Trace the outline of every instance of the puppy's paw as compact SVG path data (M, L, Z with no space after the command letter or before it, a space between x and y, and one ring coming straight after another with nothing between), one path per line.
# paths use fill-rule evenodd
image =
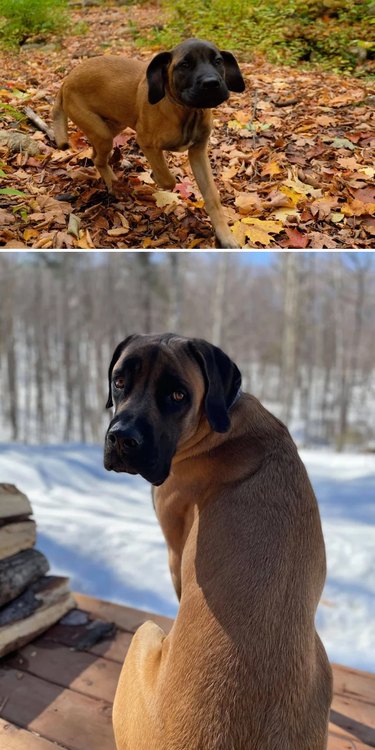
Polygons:
M165 177L157 179L156 178L153 172L152 171L151 176L152 178L161 189L166 190L173 190L176 184L176 180L172 174L171 173L169 177Z
M222 249L240 249L240 245L237 242L233 234L229 231L224 235L215 235L215 247Z

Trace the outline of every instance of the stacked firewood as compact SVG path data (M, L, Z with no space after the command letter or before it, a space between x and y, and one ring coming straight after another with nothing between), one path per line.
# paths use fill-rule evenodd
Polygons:
M75 606L74 600L69 590L69 579L60 577L46 575L49 569L49 563L45 556L34 548L36 537L36 523L31 517L32 509L28 498L13 485L0 484L0 657L20 647L48 628Z

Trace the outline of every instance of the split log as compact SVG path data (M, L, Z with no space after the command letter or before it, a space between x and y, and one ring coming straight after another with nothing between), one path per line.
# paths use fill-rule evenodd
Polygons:
M10 624L5 613L8 607L2 609L3 619L7 624L0 626L0 657L17 649L37 636L59 620L63 615L76 606L73 597L69 591L69 579L50 576L42 579L33 585L36 602L36 609L29 615ZM13 606L13 602L9 607Z
M27 497L17 489L14 485L1 483L0 486L0 519L8 518L23 515L27 516L32 514L32 510L31 505Z
M26 589L29 584L45 574L49 569L49 565L48 561L44 555L35 549L27 549L0 562L0 606L2 606L18 596Z
M36 525L34 521L30 520L20 521L10 523L4 522L0 527L0 561L4 559L17 554L17 553L30 548L34 546L36 539Z

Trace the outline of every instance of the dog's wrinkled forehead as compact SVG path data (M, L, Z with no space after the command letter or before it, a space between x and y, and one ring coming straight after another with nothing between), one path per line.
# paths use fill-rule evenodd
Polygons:
M204 62L209 61L220 55L220 51L215 45L210 42L200 40L192 38L183 42L175 47L172 52L172 56L173 66L177 65L180 62L185 61Z
M159 369L164 368L169 365L176 371L181 370L182 374L186 365L184 354L187 354L187 340L174 334L152 335L147 334L143 335L133 335L129 340L126 340L113 365L113 372L117 374L123 367L130 366L139 374L153 371L155 374Z

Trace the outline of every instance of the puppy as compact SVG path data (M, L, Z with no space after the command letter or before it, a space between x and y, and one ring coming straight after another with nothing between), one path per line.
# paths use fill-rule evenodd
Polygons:
M93 160L110 193L113 181L117 179L108 162L113 146L113 138L127 126L135 130L138 143L151 165L154 179L163 189L172 190L176 181L168 168L163 151L188 151L191 167L204 199L220 247L234 248L238 246L227 224L212 174L207 152L207 145L212 126L212 109L228 99L229 91L243 92L245 85L236 60L230 52L219 50L214 44L190 38L171 51L158 53L149 64L142 61L112 56L92 58L79 65L68 75L59 92L52 113L56 143L60 149L67 145L67 120L68 116L86 134L93 148Z

